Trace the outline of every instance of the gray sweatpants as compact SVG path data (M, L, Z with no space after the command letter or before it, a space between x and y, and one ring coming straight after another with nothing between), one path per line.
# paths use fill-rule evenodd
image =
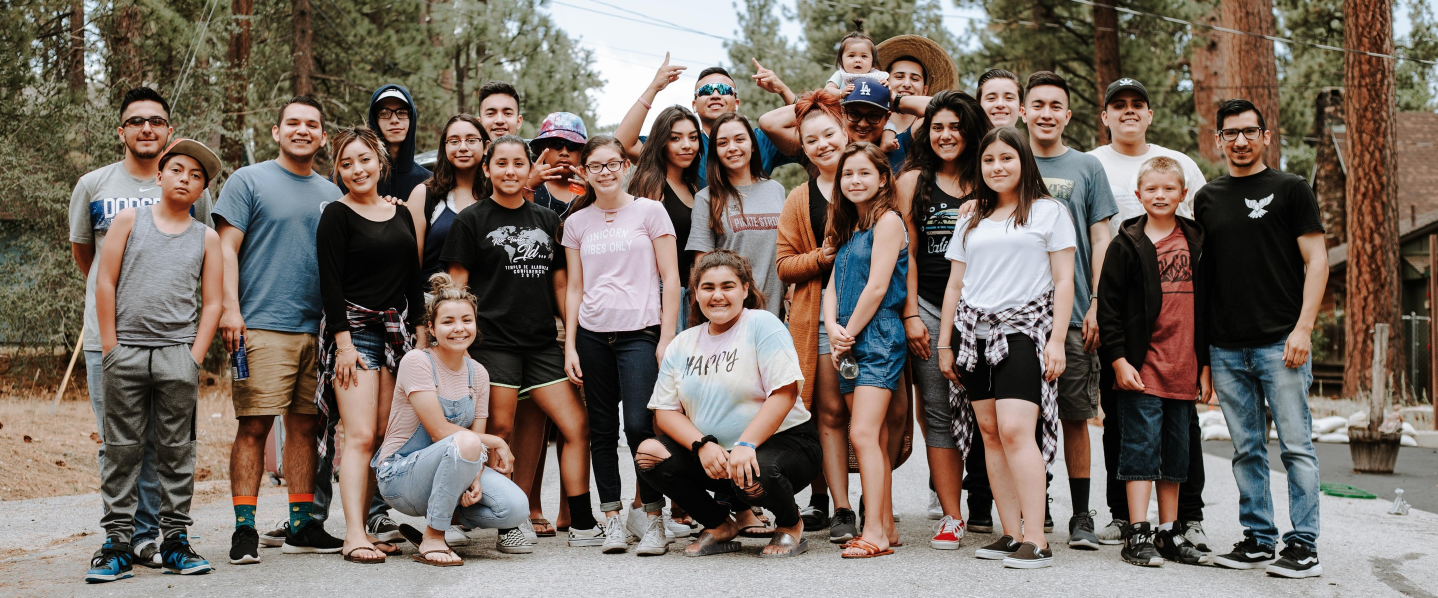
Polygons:
M195 459L195 415L197 403L199 366L191 356L189 343L156 348L118 345L102 357L105 457L102 468L101 494L108 510L101 520L107 536L129 544L133 532L139 492L139 474L147 436L154 444L161 497L158 518L162 539L183 531L192 523L189 513L193 492Z

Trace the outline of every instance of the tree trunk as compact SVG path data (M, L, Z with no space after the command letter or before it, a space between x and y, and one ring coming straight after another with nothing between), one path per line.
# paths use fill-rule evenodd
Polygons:
M1396 190L1395 123L1396 102L1393 60L1346 52L1344 59L1345 104L1362 107L1362 116L1347 121L1347 255L1345 323L1345 372L1344 395L1352 398L1370 390L1371 382L1361 374L1372 360L1372 338L1368 332L1376 322L1390 324L1387 363L1389 372L1405 372L1400 305L1398 222ZM1386 54L1393 54L1392 0L1344 0L1345 46L1354 50Z
M237 169L243 165L243 139L246 119L248 83L247 73L251 44L251 18L254 7L254 0L232 0L231 13L236 26L230 37L227 52L227 69L228 73L225 130L221 143L222 160L233 169Z
M1121 77L1121 66L1118 30L1118 17L1116 9L1100 6L1096 3L1093 8L1095 47L1095 74L1097 89L1097 97L1101 102L1110 83ZM1104 145L1110 143L1108 128L1103 126L1100 120L1098 128L1098 145ZM1100 106L1099 110L1104 110L1107 106ZM1110 0L1115 3L1119 0Z
M1195 110L1199 126L1197 141L1200 155L1210 163L1222 163L1224 159L1214 138L1216 112L1225 91L1223 45L1219 40L1220 36L1228 35L1204 28L1194 28L1192 51L1191 74L1193 83ZM1217 11L1201 18L1200 22L1215 26L1221 24Z
M1334 127L1343 125L1343 91L1339 88L1329 88L1319 92L1316 99L1313 135L1315 150L1315 165L1313 185L1319 204L1324 230L1326 246L1330 248L1346 242L1347 211L1346 206L1346 177L1333 139Z
M69 19L69 53L67 69L69 91L75 94L82 94L85 90L85 80L84 59L85 49L84 26L85 16L83 0L71 0L71 11Z
M311 5L309 0L293 0L293 10L292 19L294 40L292 49L293 53L292 86L295 95L313 95L314 91L312 75L314 67L312 51L313 34Z
M466 100L465 83L468 68L465 59L467 55L468 47L464 42L457 45L454 58L455 80L455 93L457 105L457 113L466 113Z
M1281 145L1277 72L1274 42L1267 39L1246 35L1224 33L1220 39L1225 46L1225 70L1228 79L1225 92L1219 95L1225 99L1242 98L1253 102L1263 116L1266 126L1272 133L1272 141L1267 150L1265 163L1271 168L1281 167ZM1241 31L1272 36L1276 35L1274 11L1271 0L1221 0L1221 13L1224 26Z
M143 22L143 16L139 7L132 3L115 6L110 29L109 44L110 49L109 68L111 75L111 91L116 101L129 89L143 84L142 66L138 51L132 40L140 38Z

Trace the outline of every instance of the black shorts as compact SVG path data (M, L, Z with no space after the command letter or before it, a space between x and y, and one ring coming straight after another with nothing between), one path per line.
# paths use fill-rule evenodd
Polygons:
M525 350L479 347L471 347L469 351L470 356L488 371L491 385L517 389L522 397L532 389L567 381L567 376L564 371L564 359L563 350L556 344L541 349Z
M977 340L978 357L974 370L970 372L960 369L961 380L968 393L969 402L1000 398L1025 400L1041 406L1043 371L1034 342L1026 335L1015 333L1006 335L1009 349L1007 359L992 367L984 359L986 340Z

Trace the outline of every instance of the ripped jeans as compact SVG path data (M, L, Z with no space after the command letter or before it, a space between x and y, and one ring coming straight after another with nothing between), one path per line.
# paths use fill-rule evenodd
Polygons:
M671 455L667 458L652 464L652 458L640 450L636 456L639 475L649 484L670 498L696 521L710 529L720 526L729 516L730 508L716 501L710 492L728 495L747 506L763 507L774 513L776 526L787 527L797 525L800 519L798 507L794 500L794 493L806 487L818 476L821 465L821 450L815 425L810 421L773 435L757 448L756 455L760 472L753 486L742 488L726 479L712 479L706 474L698 457L687 447L666 436L655 436Z

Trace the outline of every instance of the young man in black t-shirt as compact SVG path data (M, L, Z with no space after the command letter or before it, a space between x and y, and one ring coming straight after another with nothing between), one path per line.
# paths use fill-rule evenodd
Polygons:
M1303 178L1267 168L1261 160L1272 136L1257 108L1245 99L1227 101L1218 109L1216 141L1227 159L1228 174L1205 185L1195 197L1195 217L1206 228L1206 254L1198 261L1210 280L1210 313L1223 315L1207 318L1212 381L1234 443L1233 471L1240 491L1240 520L1246 535L1229 554L1216 556L1213 563L1223 568L1250 569L1265 567L1268 574L1293 578L1318 576L1323 572L1315 552L1319 526L1319 468L1311 437L1311 418L1306 397L1311 384L1310 337L1328 273L1327 257L1315 195ZM1274 524L1267 447L1267 413L1272 415L1283 449L1289 492L1289 509L1293 530L1283 536L1285 547L1275 563L1274 551L1279 532Z

